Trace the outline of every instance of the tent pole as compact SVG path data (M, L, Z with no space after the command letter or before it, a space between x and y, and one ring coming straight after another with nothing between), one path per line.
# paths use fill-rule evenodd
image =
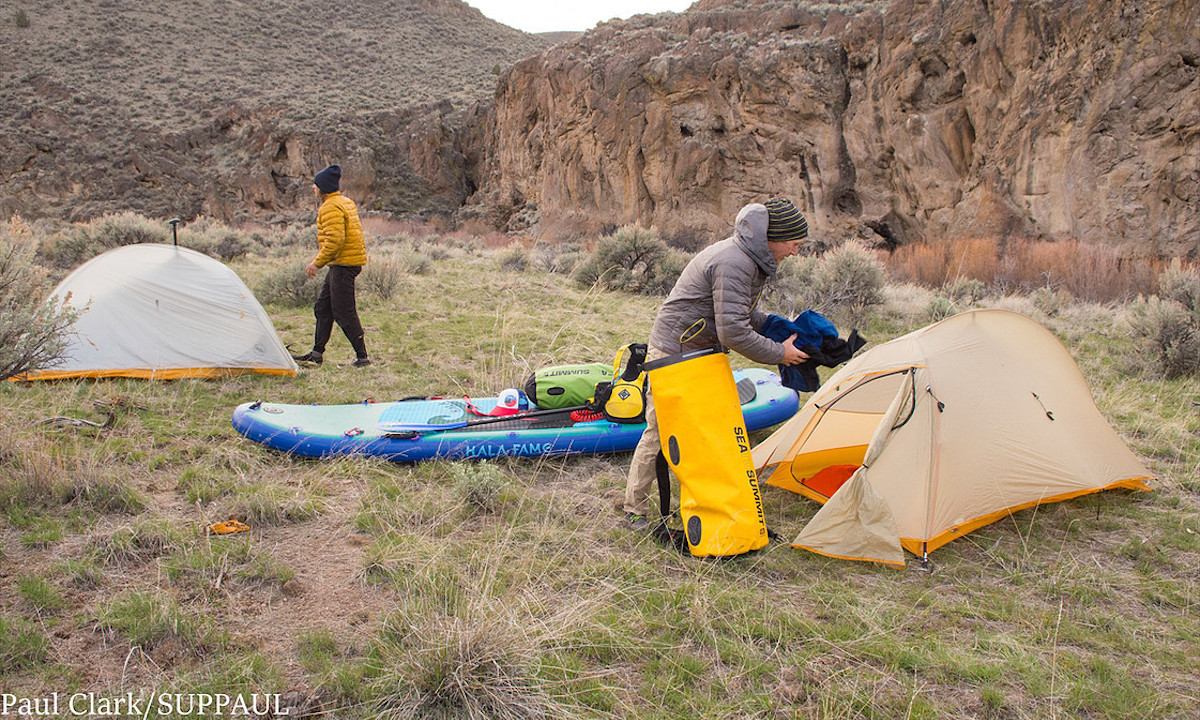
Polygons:
M168 221L172 228L173 240L173 245L176 246L178 245L177 238L177 225L181 222L180 218L174 218Z

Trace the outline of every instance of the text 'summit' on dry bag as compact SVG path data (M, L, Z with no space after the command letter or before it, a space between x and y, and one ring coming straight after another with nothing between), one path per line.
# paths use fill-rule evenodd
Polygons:
M669 356L645 364L655 408L662 450L680 485L680 512L689 549L694 556L731 556L766 547L769 537L737 388L727 356L718 346Z
M539 369L528 377L523 387L526 397L539 408L548 409L574 408L584 406L593 398L596 387L599 383L612 381L613 369L603 363L590 363L588 364L555 366Z
M603 382L596 385L593 406L596 411L602 412L609 421L619 423L640 424L645 422L645 397L647 386L647 378L643 367L646 359L648 348L645 343L633 343L618 351L614 359L611 382ZM625 366L622 371L621 366L624 360Z

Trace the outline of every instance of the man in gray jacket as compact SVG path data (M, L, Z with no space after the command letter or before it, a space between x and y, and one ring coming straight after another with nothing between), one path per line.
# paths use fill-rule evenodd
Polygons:
M737 352L755 362L767 365L795 365L809 357L794 346L795 334L780 344L757 333L768 316L756 307L763 288L784 258L797 254L809 231L804 215L787 199L773 198L762 204L747 204L737 215L734 235L703 250L690 261L660 309L652 329L647 361L690 350L720 345ZM627 525L635 529L645 529L660 442L652 396L647 397L647 426L635 451L627 481L624 505Z

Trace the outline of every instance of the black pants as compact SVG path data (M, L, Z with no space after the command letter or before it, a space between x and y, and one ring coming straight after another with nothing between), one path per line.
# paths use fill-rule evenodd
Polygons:
M329 265L322 289L314 306L316 324L313 350L323 353L331 335L334 322L341 328L359 358L367 357L363 330L357 313L355 294L355 280L362 268L358 266Z

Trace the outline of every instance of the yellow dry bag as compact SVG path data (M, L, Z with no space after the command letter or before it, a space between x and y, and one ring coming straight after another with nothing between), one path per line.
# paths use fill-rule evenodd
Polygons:
M694 556L731 556L762 548L768 544L768 532L762 508L762 502L737 389L727 355L717 347L674 355L646 363L663 452L680 483L680 510L689 549Z

